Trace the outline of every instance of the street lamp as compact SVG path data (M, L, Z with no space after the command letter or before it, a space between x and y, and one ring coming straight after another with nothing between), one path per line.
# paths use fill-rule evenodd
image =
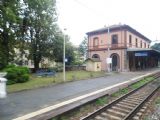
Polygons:
M66 81L65 70L65 32L64 33L64 37L63 50L63 81L65 82ZM64 28L64 32L65 30L66 32L66 28Z
M112 61L110 57L110 41L109 43L110 37L110 33L109 24L108 27L108 34L107 32L108 36L108 37L107 41L108 39L107 44L108 50L107 48L108 54L106 59L107 65L107 69L109 73L110 71L110 65Z

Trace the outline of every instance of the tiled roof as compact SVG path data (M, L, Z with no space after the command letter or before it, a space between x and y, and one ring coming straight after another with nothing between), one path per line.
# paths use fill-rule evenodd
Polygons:
M88 58L84 61L88 61L89 60L95 62L101 62L99 58Z
M108 27L105 27L103 28L92 31L85 33L88 35L94 35L103 33L107 33L108 32L108 28L109 28L109 31L112 32L119 30L127 30L132 33L145 40L149 42L151 42L151 40L146 37L134 29L128 25L124 25L126 24L122 25L121 24L119 25L112 25Z

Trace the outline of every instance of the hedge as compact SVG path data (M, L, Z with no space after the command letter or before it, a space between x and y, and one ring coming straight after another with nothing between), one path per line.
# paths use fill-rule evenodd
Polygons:
M6 77L8 81L7 82L8 85L18 83L23 83L29 80L29 69L26 67L17 66L13 65L8 65L3 71L7 72L7 73Z

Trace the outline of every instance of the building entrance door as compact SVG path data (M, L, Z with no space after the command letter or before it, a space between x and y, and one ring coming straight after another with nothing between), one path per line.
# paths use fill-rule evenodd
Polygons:
M119 65L119 58L117 54L113 54L112 56L111 54L112 60L112 62L111 67L112 71L118 71Z

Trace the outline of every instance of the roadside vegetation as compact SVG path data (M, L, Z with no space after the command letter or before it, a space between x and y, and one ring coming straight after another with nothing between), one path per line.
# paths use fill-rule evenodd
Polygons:
M7 92L13 92L25 90L32 89L36 88L49 86L52 85L64 82L63 79L63 74L61 71L60 73L56 73L56 76L41 77L34 75L36 74L31 74L30 76L30 80L24 83L19 83L11 85L8 85L7 88ZM96 72L80 71L67 71L66 74L66 80L65 82L73 81L78 80L82 80L92 78L105 76L106 75L105 72Z
M72 120L79 119L83 116L87 115L87 114L92 112L97 109L103 107L103 106L108 104L110 102L125 94L126 94L132 90L133 90L145 84L146 83L151 81L154 80L154 77L150 76L151 77L147 77L135 83L134 83L128 87L120 90L114 93L109 96L106 95L106 96L99 98L98 99L91 102L90 103L80 107L74 110L72 110L72 111L59 116L55 117L52 119L50 120ZM160 102L159 99L158 102Z

